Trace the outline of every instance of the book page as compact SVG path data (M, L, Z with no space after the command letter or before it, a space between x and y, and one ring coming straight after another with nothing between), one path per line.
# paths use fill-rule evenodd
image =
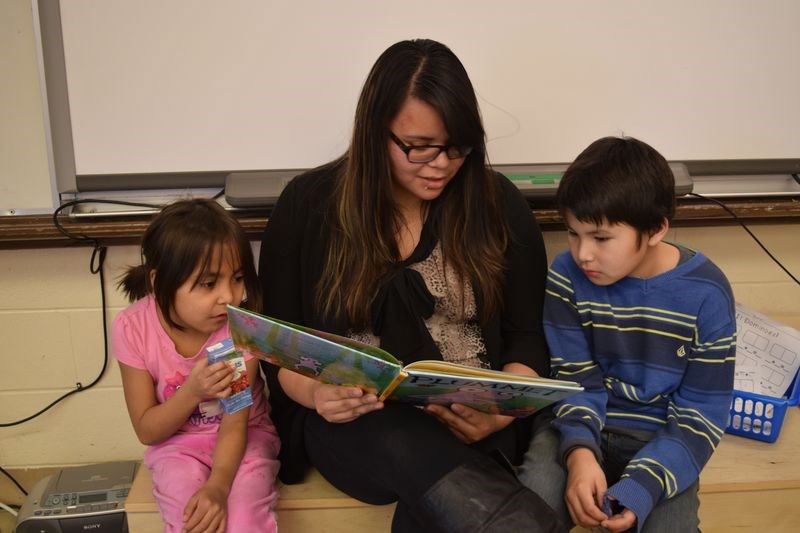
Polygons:
M505 379L459 375L454 373L412 369L406 367L407 376L392 392L389 399L416 405L438 404L448 406L454 403L458 403L486 413L522 417L527 416L554 402L576 393L582 389L574 382L563 382L555 380L544 380L548 383L536 381L535 377L527 382L512 378L527 377L497 372L513 379Z
M507 382L515 382L529 384L540 384L550 386L571 388L578 386L575 382L551 379L539 376L529 375L463 365L446 361L432 360L423 360L408 364L403 370L430 373L438 373L461 377L482 378Z
M764 315L737 302L736 305L737 335L736 365L734 386L735 390L765 395L778 398L785 396L800 365L800 332L782 324Z
M379 349L353 340L267 317L228 305L228 314L231 336L237 350L249 353L253 356L270 363L325 383L347 386L357 386L370 393L378 394L390 384L400 371L400 364L389 354Z

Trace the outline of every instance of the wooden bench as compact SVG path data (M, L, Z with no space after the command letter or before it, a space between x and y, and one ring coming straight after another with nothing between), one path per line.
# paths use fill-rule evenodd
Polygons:
M375 506L366 504L348 496L332 486L316 471L311 471L304 483L295 485L280 485L280 498L276 506L281 533L297 533L313 531L323 531L333 533L372 532L388 532L395 505ZM130 533L155 533L163 531L163 527L157 506L153 497L150 473L142 464L138 471L125 505Z
M703 533L738 531L760 531L771 533L797 531L800 519L800 426L800 408L789 407L777 442L771 444L727 434L701 474L700 493L700 514Z
M790 408L777 442L770 444L727 434L701 476L700 496L701 502L700 513L703 533L720 533L732 531L762 531L771 533L796 532L800 518L800 408ZM371 506L350 498L330 485L316 471L302 484L281 487L277 509L280 531L284 533L295 533L311 531L340 532L389 532L394 505ZM146 468L140 468L125 506L131 533L162 532L161 520L152 493L149 473Z

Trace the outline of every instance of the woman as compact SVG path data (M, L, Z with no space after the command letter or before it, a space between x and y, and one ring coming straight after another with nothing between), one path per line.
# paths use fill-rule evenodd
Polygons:
M438 359L529 374L548 374L548 354L540 325L546 260L541 233L523 197L509 181L486 167L485 137L475 94L463 65L446 46L431 40L402 41L385 50L373 67L359 97L351 145L342 158L295 178L283 192L264 231L260 259L266 314L318 329L344 334L382 347L406 363L421 359ZM528 531L558 530L554 513L536 495L526 489L491 456L520 459L528 422L479 412L460 405L416 407L382 402L357 388L323 384L287 370L265 365L275 420L282 438L281 478L286 484L300 481L309 460L333 484L353 497L376 505L398 501L392 531L461 531L523 528Z

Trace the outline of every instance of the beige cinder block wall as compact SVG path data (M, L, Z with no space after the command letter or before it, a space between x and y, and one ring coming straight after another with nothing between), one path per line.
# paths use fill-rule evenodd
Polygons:
M0 422L6 423L24 418L40 410L79 382L86 386L96 379L103 367L104 347L99 276L89 273L90 247L12 251L0 250L0 295L0 333L3 370L0 375ZM90 389L72 395L42 415L21 425L0 429L0 465L9 468L74 464L140 457L143 449L133 433L124 403L119 372L115 362L110 358L108 367L98 383ZM113 316L127 304L114 287L114 278L124 265L139 260L136 246L110 248L106 263L106 284L109 327Z
M98 276L89 273L90 248L55 248L34 250L0 250L0 333L3 370L0 375L0 423L16 420L34 413L79 382L85 385L93 380L102 366L103 350L99 281ZM125 406L116 362L111 358L108 368L99 383L90 390L75 394L36 419L18 426L0 429L0 465L6 468L18 468L76 464L140 457L143 450L132 431ZM704 250L725 272L732 283L737 300L800 330L800 288L775 266L742 229L735 226L672 229L671 240ZM800 223L771 225L753 225L752 229L772 252L796 275L800 274L800 250L797 245ZM106 267L106 283L109 320L128 303L115 288L115 280L126 266L138 262L138 249L134 245L109 248ZM567 247L564 231L546 231L545 235L549 258Z

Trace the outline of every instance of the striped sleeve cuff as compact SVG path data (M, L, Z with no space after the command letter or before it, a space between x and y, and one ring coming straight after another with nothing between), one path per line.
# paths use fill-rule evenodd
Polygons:
M608 513L610 509L610 505L607 499L610 497L616 500L624 507L633 511L637 518L635 527L637 533L641 532L644 524L656 503L651 492L652 487L646 487L629 477L625 477L608 489L606 493L606 500L603 511Z

